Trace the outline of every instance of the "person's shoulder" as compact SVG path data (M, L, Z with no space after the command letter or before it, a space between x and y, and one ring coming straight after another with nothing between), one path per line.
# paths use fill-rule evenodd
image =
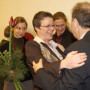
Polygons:
M30 33L26 32L24 36L24 38L26 38L28 40L33 40L34 38L34 36Z
M3 40L2 40L0 44L0 51L3 52L4 50L8 50L9 48L9 41Z
M0 47L1 46L9 44L9 41L3 39L0 43Z
M26 43L26 47L27 46L29 45L30 46L40 46L36 41L32 40L28 40Z
M82 39L80 40L78 40L74 42L69 46L68 47L67 49L72 50L70 51L75 50L83 49L85 45L86 44L88 43L84 43L86 42Z

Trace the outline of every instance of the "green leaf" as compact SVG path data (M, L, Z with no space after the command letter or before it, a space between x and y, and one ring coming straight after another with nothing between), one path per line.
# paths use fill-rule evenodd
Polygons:
M0 51L0 55L2 56L0 56L5 62L6 64L7 62L7 61L4 57L2 53Z

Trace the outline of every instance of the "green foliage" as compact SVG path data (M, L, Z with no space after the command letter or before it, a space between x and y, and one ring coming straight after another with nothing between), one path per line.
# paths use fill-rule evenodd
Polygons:
M7 63L6 64L2 57L1 55L0 58L0 76L5 78L7 81L13 81L13 79L15 79L19 81L19 80L23 80L24 79L24 75L26 74L28 70L25 65L23 61L20 59L22 58L21 51L17 50L12 52L14 53L11 54L11 57L8 51L6 49L3 53L3 57L6 59ZM12 73L10 76L10 71Z

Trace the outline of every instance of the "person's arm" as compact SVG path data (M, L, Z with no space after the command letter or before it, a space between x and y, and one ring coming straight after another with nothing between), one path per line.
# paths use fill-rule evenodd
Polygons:
M60 68L61 70L65 68L70 69L76 68L84 65L86 60L87 60L87 56L86 53L78 53L77 51L73 51L69 53L68 53L66 57L64 57L66 58L62 60L60 64Z
M84 53L75 53L78 51L73 51L69 53L68 53L65 59L62 60L60 64L59 70L66 69L64 68L70 69L77 68L84 65L86 60L87 60L87 55ZM44 61L41 59L40 59L38 63L33 62L35 61L31 62L33 63L33 67L35 74L37 71L37 70L44 67L42 62Z
M52 75L48 73L43 69L39 69L36 74L34 78L34 84L41 88L41 89L46 90L83 90L84 83L85 83L83 79L83 75L85 80L86 75L85 74L87 73L83 73L86 71L84 69L86 68L82 69L81 69L77 72L72 71L74 72L70 71L72 70L67 70L61 73L63 73L63 74L61 78L57 78ZM81 75L80 72L80 71L82 71Z
M57 78L52 75L48 73L43 69L42 60L40 60L39 63L35 64L37 63L33 62L33 66L34 70L36 73L35 77L34 78L34 83L39 87L44 90L76 90L74 89L78 90L82 90L84 84L83 79L87 78L86 77L86 72L85 74L86 69L85 66L79 67L81 68L72 69L68 70L66 69L61 72L63 73L62 76L63 77Z
M32 63L34 61L37 63L41 57L42 61L43 59L43 63L45 71L49 72L50 73L51 73L57 77L58 75L59 77L59 69L60 61L52 63L48 62L42 54L41 52L40 45L34 41L28 41L25 46L26 60L29 67L33 75L35 75L35 74L32 67L33 66Z
M25 48L26 46L26 57L27 63L30 68L31 71L33 75L35 75L34 71L32 65L33 67L32 63L34 60L37 64L40 58L43 60L43 63L45 71L46 71L53 74L54 76L59 77L60 76L59 71L64 68L74 68L79 66L81 65L77 64L81 62L81 60L76 59L78 57L75 57L75 60L75 61L71 59L72 60L67 61L69 60L66 60L62 61L62 65L61 63L60 65L61 61L58 61L50 63L45 59L41 52L41 50L39 44L38 44L33 41L29 41L28 44L27 42ZM77 53L76 51L75 53ZM71 55L70 56L71 58Z

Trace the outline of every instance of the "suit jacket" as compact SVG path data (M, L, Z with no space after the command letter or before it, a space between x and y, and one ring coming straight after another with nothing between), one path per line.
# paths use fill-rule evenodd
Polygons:
M34 77L35 84L42 88L44 90L90 90L90 69L89 71L90 65L90 46L89 48L90 44L90 31L88 32L87 32L83 39L80 40L74 43L69 47L67 48L66 53L69 53L67 52L78 50L80 52L84 52L86 53L88 57L87 56L87 61L84 63L86 64L78 68L72 69L68 70L70 69L65 69L62 71L62 75L63 74L61 78L57 78L53 76L52 75L45 72L44 69L39 69L36 74L35 79ZM35 81L39 80L39 82L37 82Z
M52 55L56 57L56 58L59 60L53 63L51 61L51 63L47 61L45 57L42 55L40 45L35 41L31 40L27 42L25 46L26 57L27 63L33 76L33 78L35 74L33 68L32 62L35 61L37 63L41 57L42 61L43 59L43 63L45 71L48 71L46 72L50 73L56 77L60 77L59 72L59 67L56 67L60 65L60 60L56 55L46 44L42 43L42 45L48 49ZM60 52L64 58L64 53L58 48L60 47L57 47L58 52Z
M62 39L60 44L64 46L64 48L66 48L72 43L76 41L76 40L73 35L73 34L69 32L70 31L66 29L63 35L62 34ZM57 34L56 36L56 32L53 36L53 39L56 43Z
M35 75L34 70L33 72L32 61L35 61L37 63L41 57L42 61L43 59L43 63L45 70L49 72L49 73L53 73L57 78L59 75L59 71L58 73L59 69L56 65L56 62L59 66L60 64L60 60L56 55L46 44L42 43L42 45L48 49L52 55L56 57L58 59L59 63L57 63L57 61L53 63L48 62L44 56L43 55L41 51L40 45L35 41L31 40L27 42L25 46L26 58L28 66L29 66L33 76ZM58 46L57 49L59 52L60 53L61 53L64 58L64 54L59 48ZM54 67L55 67L55 68L54 69Z

